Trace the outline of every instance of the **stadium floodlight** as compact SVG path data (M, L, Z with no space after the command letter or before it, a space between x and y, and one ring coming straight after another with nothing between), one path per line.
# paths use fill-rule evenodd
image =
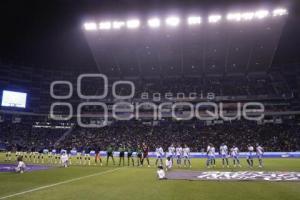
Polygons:
M252 20L254 17L254 13L252 12L244 12L246 13L242 13L241 16L242 20L247 20L245 21Z
M172 16L165 19L167 20L165 21L167 25L172 26L174 27L179 25L180 21L179 17Z
M188 16L187 23L190 25L194 25L201 24L202 20L200 16L190 16L189 18Z
M132 29L138 28L140 25L140 21L137 19L130 19L132 20L128 20L126 23L127 28Z
M241 13L229 13L226 18L227 18L228 21L240 21L242 16Z
M97 24L94 22L88 22L84 23L84 29L87 31L93 31L97 30Z
M152 18L148 20L148 26L152 28L155 28L160 27L160 19L156 18Z
M215 23L219 22L222 18L222 16L220 15L210 15L208 18L208 22L211 23Z
M111 22L107 21L105 22L100 22L99 25L99 29L102 30L110 30L111 28Z
M262 19L268 16L269 15L269 11L267 10L259 10L255 12L255 17L259 19Z
M125 22L123 21L114 21L112 24L112 28L115 29L120 29L125 26Z
M273 12L273 16L278 16L287 15L288 13L288 11L286 9L282 8L276 8L278 9L274 9Z

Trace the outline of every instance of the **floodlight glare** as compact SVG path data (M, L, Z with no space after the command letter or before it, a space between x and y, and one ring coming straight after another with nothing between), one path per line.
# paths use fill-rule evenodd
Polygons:
M244 12L246 13L242 13L241 16L242 20L247 20L245 21L249 20L252 20L254 16L254 13L252 12Z
M259 19L262 19L268 16L269 15L269 11L267 10L260 10L255 12L255 17Z
M156 18L151 18L153 19L149 19L148 22L148 26L152 28L156 28L160 26L160 19Z
M192 25L201 24L202 20L200 16L190 16L192 17L188 17L187 21L189 25Z
M97 24L94 22L86 22L88 23L84 23L84 29L88 31L93 31L97 30Z
M208 22L211 23L215 23L219 22L222 18L222 16L220 15L212 15L208 17Z
M241 19L241 14L239 13L229 13L227 16L227 20L232 21L240 21Z
M166 24L170 26L173 26L174 27L179 25L180 21L181 20L177 17L168 17L166 20Z
M131 19L133 20L128 20L126 23L127 28L131 29L138 28L140 25L140 21L136 19Z
M283 8L279 8L274 10L273 11L273 16L278 16L287 15L288 13L289 12L285 9Z
M99 25L99 29L102 30L110 30L111 28L111 22L100 22Z
M112 25L113 29L120 29L125 26L125 22L121 21L114 21Z

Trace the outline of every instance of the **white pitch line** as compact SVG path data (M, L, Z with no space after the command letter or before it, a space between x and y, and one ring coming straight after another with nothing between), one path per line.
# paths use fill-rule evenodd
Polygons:
M115 169L109 170L102 172L97 173L72 179L71 179L64 181L48 185L43 186L28 190L21 192L20 192L13 194L1 197L0 196L0 200L6 199L17 196L33 192L41 190L48 188L53 187L64 184L80 180L88 178L105 174L110 173L121 169L123 168L117 168Z

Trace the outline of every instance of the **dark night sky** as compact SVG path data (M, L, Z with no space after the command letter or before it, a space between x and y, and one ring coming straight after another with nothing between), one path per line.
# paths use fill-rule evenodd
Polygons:
M184 10L196 7L211 9L225 9L231 6L235 6L246 7L250 1L252 6L257 7L256 5L288 5L290 12L286 26L285 26L279 43L279 47L274 59L274 63L292 63L296 62L300 63L300 17L299 0L289 1L258 1L234 0L230 1L210 0L191 0L177 1L157 0L153 1L139 0L111 0L109 1L99 0L9 0L5 0L0 3L1 28L0 47L0 59L4 62L12 61L19 64L34 65L39 67L70 68L79 68L83 66L93 68L95 65L92 55L80 26L84 20L90 16L96 16L100 14L110 14L114 15L123 14L130 12L144 13L158 10L162 11L172 9Z

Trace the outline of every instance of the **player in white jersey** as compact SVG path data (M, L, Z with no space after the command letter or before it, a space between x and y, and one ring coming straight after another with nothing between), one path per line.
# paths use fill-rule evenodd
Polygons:
M166 171L172 170L171 169L173 165L173 163L171 157L167 157L166 162L165 160L165 165Z
M157 176L159 180L163 180L166 179L166 175L164 170L163 167L164 166L158 166L157 175Z
M249 144L247 147L248 149L247 162L249 167L252 168L253 168L253 161L254 147L253 146Z
M263 167L263 163L262 159L264 151L264 149L258 144L256 144L256 152L259 162L259 166L260 168Z
M206 154L207 152L207 158L206 167L209 168L210 168L210 166L212 163L212 144L209 144L207 147Z
M193 166L191 166L190 157L190 149L185 143L183 150L184 165L186 167L188 166L186 165L188 161L188 163L190 168Z
M20 156L17 158L17 163L18 163L17 167L15 169L16 172L19 173L24 173L25 169L26 171L26 166L24 162L23 163L23 158L24 157Z
M159 160L162 166L163 164L163 160L162 160L164 155L164 151L162 147L158 147L157 149L156 147L156 160L155 164L157 165L157 164Z
M215 149L214 145L210 143L207 148L207 157L208 155L207 164L208 169L210 166L215 167Z
M171 145L168 149L168 155L167 156L171 158L173 164L173 160L175 156L175 148L173 144L171 144Z
M177 166L181 167L181 160L183 152L183 149L180 145L179 143L178 146L176 148L176 154L177 162Z
M228 148L226 144L222 143L220 147L220 153L222 160L222 165L224 169L225 165L225 161L226 163L227 168L229 168L228 153Z
M238 147L234 146L231 148L231 155L233 159L233 164L235 168L236 166L237 164L240 168L241 167L239 159L239 151Z
M68 168L69 162L69 157L66 151L63 151L61 156L60 157L60 162L62 165L62 166L66 168L67 166Z

